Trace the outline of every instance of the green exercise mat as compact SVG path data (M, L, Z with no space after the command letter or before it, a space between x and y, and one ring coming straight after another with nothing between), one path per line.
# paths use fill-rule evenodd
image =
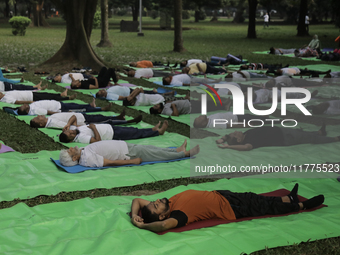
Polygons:
M291 190L295 183L299 182L299 194L305 197L311 197L322 193L325 197L325 202L328 206L315 211L273 218L265 218L226 224L178 233L168 233L164 235L158 235L150 231L139 229L132 225L128 216L133 196L118 196L104 197L92 199L88 198L67 202L54 203L30 207L22 203L18 204L11 208L0 210L0 236L1 252L8 254L22 254L28 252L32 254L88 254L92 253L99 254L218 254L238 255L263 249L289 245L321 239L339 236L340 232L339 223L340 199L338 195L340 190L337 180L307 179L274 179L269 181L261 179L238 179L220 180L216 182L177 187L162 193L149 196L141 196L149 201L164 197L169 197L188 189L206 190L227 189L237 192L251 191L257 193L261 193L283 188Z
M38 195L47 195L56 194L63 191L88 190L98 188L108 188L137 185L146 182L150 182L175 178L189 177L190 173L190 160L186 160L168 163L161 163L153 165L113 168L103 170L87 171L77 174L69 174L57 168L50 158L59 159L59 151L41 151L37 153L22 154L18 152L13 152L5 154L0 154L0 171L2 178L0 178L0 201L9 201L18 198L24 199L28 197L34 197ZM185 137L175 133L166 133L166 135L145 139L131 140L127 142L148 145L155 145L161 147L179 147L184 142ZM83 148L84 144L77 144ZM47 132L53 133L52 130ZM78 143L68 144L75 145Z

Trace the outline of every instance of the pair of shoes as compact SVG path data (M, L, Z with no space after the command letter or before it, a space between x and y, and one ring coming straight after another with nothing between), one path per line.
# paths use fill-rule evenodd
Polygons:
M317 196L316 196L303 202L302 201L303 206L303 210L305 210L320 206L324 201L324 197L323 195L319 195Z
M17 69L21 72L28 72L25 67L18 67Z

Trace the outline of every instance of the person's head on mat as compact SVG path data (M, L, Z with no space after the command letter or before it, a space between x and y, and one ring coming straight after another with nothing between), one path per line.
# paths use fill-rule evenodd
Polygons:
M74 80L76 81L72 81L71 85L70 85L72 89L76 89L80 87L81 86L81 82L78 80Z
M52 80L52 82L61 82L62 77L60 73L59 73L57 74L56 74Z
M195 119L193 125L196 128L203 128L207 127L209 120L207 116L208 115L201 115Z
M127 72L128 77L134 77L135 75L135 71L133 70L131 70Z
M270 80L266 82L264 87L267 88L271 88L275 87L276 84L274 79L270 79Z
M172 78L172 76L167 76L162 78L163 85L170 85Z
M104 89L99 90L96 94L96 97L99 98L106 98L107 96L107 91Z
M24 104L19 107L17 113L18 111L18 115L28 115L30 108L29 104Z
M162 103L158 103L160 104L157 104L151 107L150 108L149 110L150 114L159 114L163 111L164 107L164 104Z
M185 67L186 67L186 66L188 62L189 61L185 60L181 62L180 63L180 67L183 67L181 68Z
M315 114L322 114L329 108L330 104L328 102L325 102L321 103L317 105L312 106L312 113Z
M128 64L132 67L136 67L137 66L137 62L131 62Z
M69 143L73 141L80 132L78 129L73 129L75 130L67 130L62 132L59 136L59 141L63 143Z
M46 116L42 115L39 115L30 120L30 126L34 128L42 128L46 126L48 119Z
M74 147L70 147L67 151L66 149L61 151L59 155L59 159L62 165L69 167L72 166L79 164L79 160L81 155L81 151L79 147L77 146Z
M271 46L269 54L275 54L275 49L276 48L272 47Z
M182 69L182 73L187 74L189 73L190 69L190 67L185 67Z

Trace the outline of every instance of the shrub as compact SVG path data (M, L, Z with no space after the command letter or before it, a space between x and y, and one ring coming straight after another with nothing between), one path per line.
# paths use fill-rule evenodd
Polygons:
M100 26L101 22L101 13L98 9L95 13L93 21L93 28L98 28Z
M206 15L205 11L201 10L199 12L199 20L205 20L207 15Z
M25 35L26 30L27 26L31 23L31 20L29 18L21 16L13 16L9 21L9 22L12 27L12 31L13 35L17 35L18 34L22 36Z
M117 15L119 16L123 16L127 14L127 11L125 9L121 9L117 11Z
M187 10L183 10L182 13L182 19L189 19L190 17L190 12Z
M153 10L149 12L149 16L153 19L155 19L159 17L159 12L155 10Z

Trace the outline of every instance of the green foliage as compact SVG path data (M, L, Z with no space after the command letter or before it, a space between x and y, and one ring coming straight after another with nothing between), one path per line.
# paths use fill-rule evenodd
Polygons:
M207 16L205 11L201 10L199 12L199 20L205 20Z
M119 16L123 16L127 14L127 10L123 9L121 9L117 11L117 15Z
M101 22L101 11L97 10L95 13L93 23L93 28L98 28L100 26Z
M189 11L187 10L183 10L182 13L182 19L189 19L190 17L191 16Z
M153 19L155 19L159 17L159 12L155 10L153 10L149 12L149 16Z
M27 25L28 27L31 22L31 20L29 18L21 16L13 16L9 21L9 22L12 27L12 31L13 35L18 35L25 36Z

